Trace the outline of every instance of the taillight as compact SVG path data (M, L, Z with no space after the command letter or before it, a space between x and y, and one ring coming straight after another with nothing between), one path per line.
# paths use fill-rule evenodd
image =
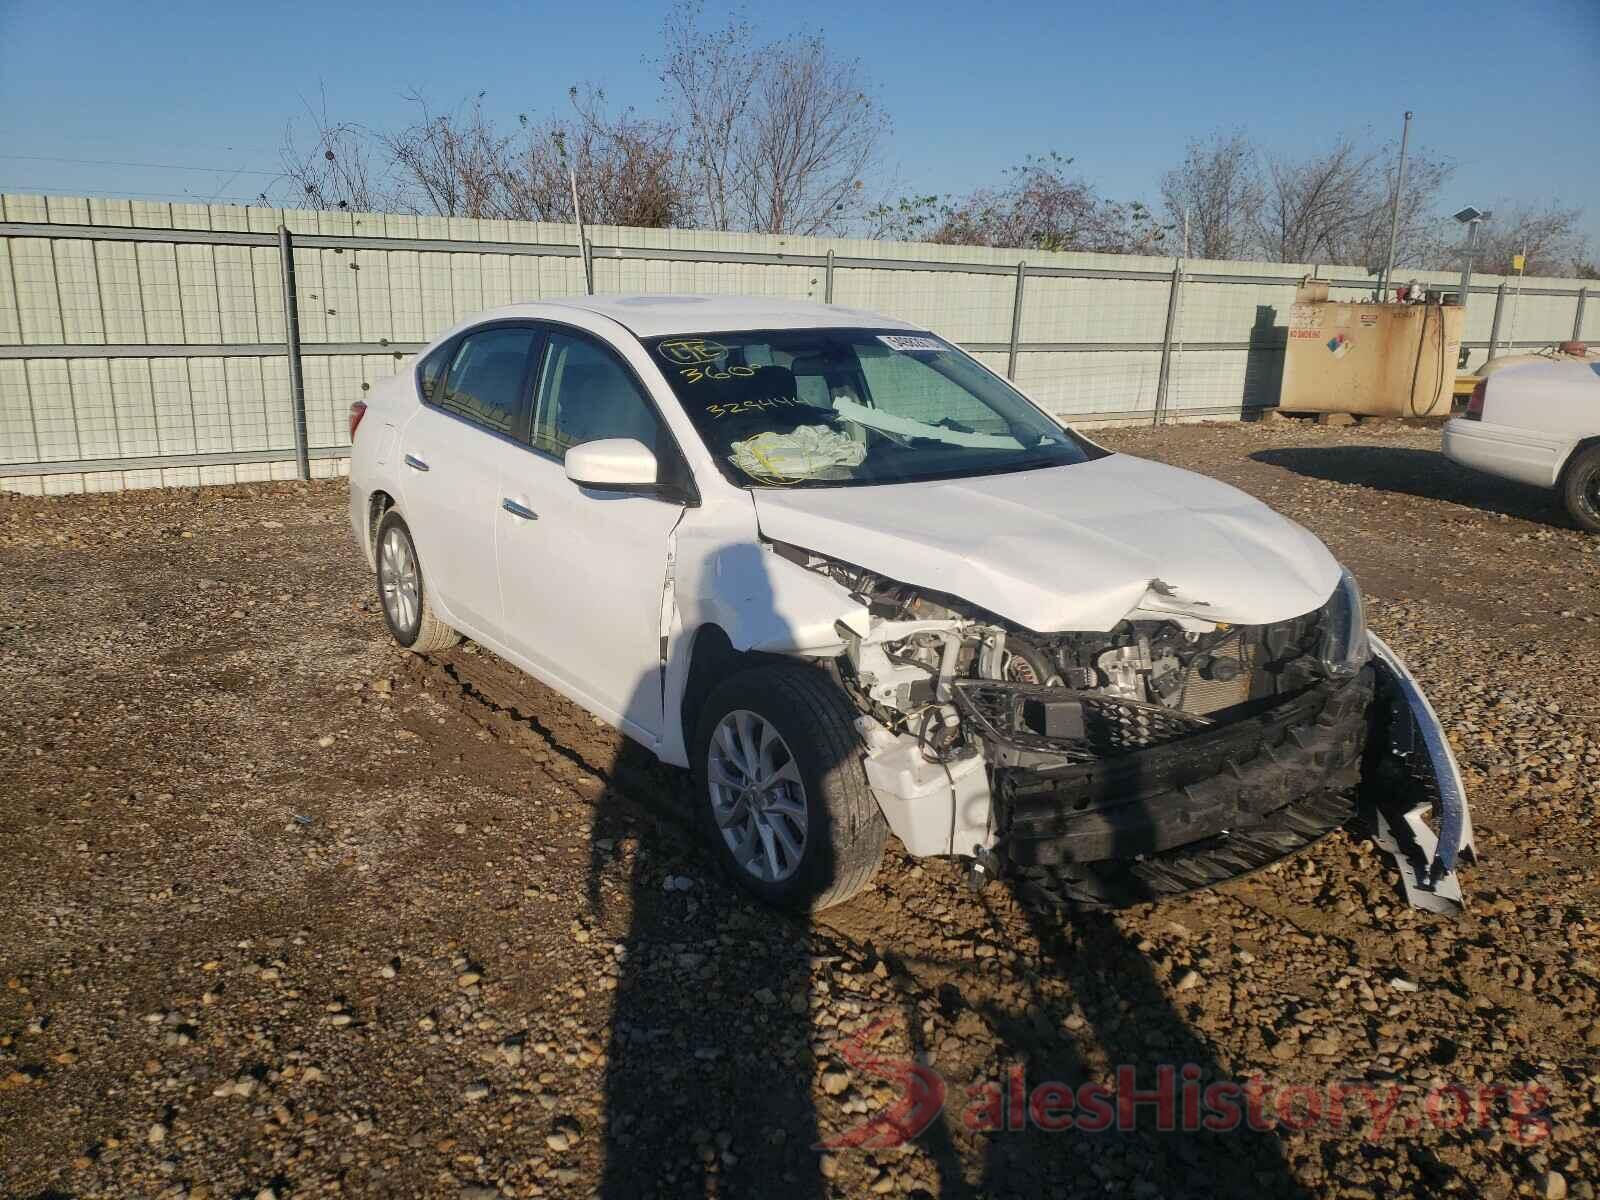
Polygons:
M1474 387L1467 404L1464 415L1465 419L1481 420L1484 407L1487 379L1480 379Z
M367 410L367 404L363 401L357 401L350 404L349 415L349 433L352 443L359 426Z

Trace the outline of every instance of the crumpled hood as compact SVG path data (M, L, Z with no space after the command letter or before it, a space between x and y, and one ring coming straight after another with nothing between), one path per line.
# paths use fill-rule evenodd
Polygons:
M958 597L1036 632L1109 630L1136 608L1248 625L1264 624L1308 613L1327 601L1339 579L1340 565L1313 534L1237 489L1202 475L1115 453L1080 465L945 481L821 489L752 491L761 534L904 582Z

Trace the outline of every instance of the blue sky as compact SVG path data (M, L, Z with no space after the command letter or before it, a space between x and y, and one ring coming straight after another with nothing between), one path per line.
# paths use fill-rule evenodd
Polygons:
M1445 204L1558 203L1585 207L1593 251L1600 246L1600 2L1588 0L1461 3L1308 5L1259 0L1236 4L993 2L892 4L823 0L806 6L748 6L774 32L819 28L835 48L868 61L894 124L887 161L907 191L960 191L991 180L1028 153L1059 150L1106 196L1155 200L1158 180L1190 137L1237 125L1271 149L1289 152L1325 145L1340 132L1396 137L1404 109L1415 110L1414 141L1460 164ZM494 0L461 7L405 1L266 5L88 3L47 5L0 0L0 190L251 197L271 180L285 122L324 86L335 117L381 126L406 120L405 92L418 88L445 107L480 89L495 113L548 112L563 107L568 83L593 80L621 102L649 107L657 92L651 68L663 3L517 4ZM45 159L112 160L208 170L178 170L51 161Z

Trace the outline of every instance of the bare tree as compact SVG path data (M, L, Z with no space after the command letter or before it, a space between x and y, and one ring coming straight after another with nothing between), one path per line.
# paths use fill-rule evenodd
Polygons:
M434 112L425 96L414 92L409 98L419 109L419 119L397 131L378 135L408 193L420 199L417 209L449 217L507 217L509 206L505 193L507 160L513 138L498 131L482 109L483 92L449 112Z
M1331 149L1301 161L1277 156L1267 159L1265 199L1256 220L1258 244L1270 260L1288 262L1339 262L1362 227L1369 223L1377 200L1372 193L1372 182L1379 168L1377 152L1359 148L1350 138L1341 138Z
M1423 267L1436 252L1435 217L1444 188L1455 170L1453 162L1432 155L1426 148L1415 147L1408 153L1404 191L1399 195L1395 266ZM1379 153L1380 170L1368 187L1369 199L1337 261L1378 269L1386 262L1397 178L1398 146L1392 143Z
M715 228L810 234L843 230L867 209L865 178L874 167L889 126L859 61L836 55L820 35L796 35L762 44L742 19L707 30L697 0L682 0L664 21L665 57L658 63L664 91L662 118L607 110L604 92L592 86L571 89L572 113L536 121L524 114L509 132L497 126L478 95L447 111L436 111L422 94L411 95L419 116L401 129L377 132L322 122L329 137L344 140L324 159L286 151L286 162L314 205L356 204L343 177L329 177L335 166L382 167L396 208L452 216L552 220L570 216L569 168L576 170L586 215L598 222L646 226L698 224Z
M1241 130L1227 134L1215 133L1208 138L1189 141L1182 164L1164 175L1161 187L1167 218L1175 230L1182 230L1187 216L1190 254L1204 259L1229 259L1248 254L1265 195L1261 182L1257 150Z
M374 132L355 125L321 124L315 151L285 152L286 171L315 207L364 207L372 195L384 201L369 206L458 217L564 221L573 217L568 164L576 169L586 220L648 227L682 223L687 210L673 128L628 111L612 116L599 88L571 88L572 116L536 122L521 114L516 132L503 132L484 110L482 94L446 111L436 111L421 93L410 97L420 110L417 120L393 132ZM361 182L369 177L382 180L382 191Z
M1380 268L1385 258L1394 196L1396 156L1389 148L1368 148L1346 135L1325 151L1297 160L1282 156L1268 157L1265 175L1265 197L1255 221L1257 248L1269 261L1333 263ZM1408 158L1406 186L1399 199L1401 219L1396 264L1420 265L1434 255L1434 243L1428 232L1428 219L1454 166L1419 149Z
M286 124L280 155L284 178L291 188L291 203L309 208L372 212L396 210L403 207L383 156L371 132L356 124L333 122L328 114L325 89L316 108L302 97L312 131L307 142L299 141L293 120Z
M1169 230L1138 200L1125 204L1101 198L1087 181L1066 175L1072 159L1052 152L1006 170L1001 184L979 188L963 197L920 196L901 199L896 206L880 205L868 212L869 227L893 236L912 233L935 243L1125 253L1159 253Z
M859 60L839 58L819 35L797 36L759 45L748 23L735 18L719 31L702 29L700 4L687 0L669 13L663 28L667 51L659 66L668 101L681 128L693 170L696 218L715 227L777 233L816 234L840 229L866 209L864 177L876 163L888 128L887 118L867 87L867 73Z
M735 192L747 122L760 64L752 50L753 32L747 22L731 18L723 29L708 32L701 27L702 8L699 3L683 2L670 9L661 28L667 53L657 64L668 103L681 134L696 183L693 196L695 222L714 229L733 229L736 221Z
M572 218L569 169L575 172L585 219L600 224L655 228L682 225L688 214L683 165L672 125L642 117L630 109L614 116L607 111L604 91L593 87L569 89L575 118L534 123L525 115L519 118L524 134L516 153L507 157L504 180L506 214L518 219L565 220Z
M841 60L832 55L820 37L804 37L777 45L757 83L736 193L750 228L776 233L814 234L836 229L860 211L865 175L887 130L887 122L865 88L864 73L858 60Z
M1515 274L1513 255L1525 255L1524 273L1530 275L1577 275L1586 264L1589 251L1588 240L1580 228L1584 213L1582 209L1566 209L1551 205L1542 209L1520 206L1496 207L1493 217L1481 225L1474 260L1474 269L1493 274ZM1439 256L1441 266L1459 267L1462 249L1459 228L1451 226L1445 247Z
M584 196L585 215L602 224L655 228L685 225L690 213L690 200L685 187L685 172L676 128L668 122L641 116L630 108L613 117L606 111L604 92L595 88L584 90L573 88L570 93L577 118L561 142L576 168L580 193Z

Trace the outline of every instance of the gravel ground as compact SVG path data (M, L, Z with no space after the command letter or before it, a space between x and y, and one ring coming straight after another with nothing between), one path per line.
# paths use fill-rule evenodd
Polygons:
M0 1191L12 1196L609 1195L1341 1195L1593 1196L1600 1179L1600 920L1595 879L1599 543L1571 529L1543 494L1461 472L1437 455L1437 432L1379 423L1342 431L1285 423L1113 432L1104 441L1232 481L1314 529L1363 580L1371 624L1409 659L1443 718L1468 778L1483 861L1466 875L1471 910L1459 920L1409 911L1383 856L1342 834L1256 877L1160 906L1066 918L1021 906L1000 883L974 894L955 865L890 853L873 889L806 926L755 907L718 879L680 817L684 783L575 709L470 646L424 661L390 647L334 483L0 501L0 980ZM1133 1131L1100 1133L981 1128L1012 1119L1011 1082L1113 1083L1121 1066L1148 1090L1162 1065L1197 1067L1199 1083L1262 1079L1261 1119L1234 1132L1162 1133L1147 1105ZM891 1114L916 1061L946 1083L944 1111L906 1145L865 1121ZM1336 1122L1330 1083L1352 1083Z

